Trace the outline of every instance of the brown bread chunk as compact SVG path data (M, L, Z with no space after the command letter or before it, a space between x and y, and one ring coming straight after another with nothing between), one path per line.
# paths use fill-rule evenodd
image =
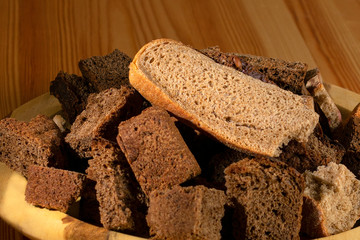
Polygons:
M165 110L159 108L151 107L146 109L139 115L121 123L118 129L118 142L128 161L143 191L148 195L154 190L167 188L184 182L199 174L201 170L197 162L185 143L174 123L173 119L169 115Z
M38 115L28 123L11 118L2 119L0 122L0 161L3 162L12 169L20 173L27 178L27 169L29 165L34 164L44 166L61 168L66 165L66 161L61 152L61 146L62 142L61 133L59 129L51 119L43 115Z
M357 178L360 179L360 104L358 104L353 110L349 118L345 123L344 129L341 132L339 140L342 143L346 150L342 163L350 170L354 173Z
M86 222L99 226L102 226L100 220L99 203L96 197L96 191L95 189L96 181L86 178L84 185L83 191L81 197L79 208L79 219Z
M233 226L234 239L300 239L299 235L300 229L302 204L303 202L302 196L304 188L304 179L296 170L279 161L274 161L264 158L253 158L255 159L242 160L229 166L225 169L226 189L226 194L234 207Z
M171 189L153 191L150 195L150 204L147 219L150 228L150 232L154 239L211 239L213 240L220 239L221 220L224 215L224 207L226 200L225 195L223 191L207 188L203 186L185 187L176 186Z
M35 165L30 165L28 172L28 180L25 192L25 199L28 203L45 208L58 210L66 213L72 203L73 203L80 197L82 190L84 181L86 176L84 174L53 168L44 167Z
M277 159L282 161L286 163L290 166L294 168L301 173L305 172L306 170L313 171L319 166L326 165L330 162L340 163L342 160L345 153L345 149L338 141L329 139L327 136L321 133L321 128L317 127L314 132L310 135L307 143L300 143L296 141L292 141L284 148L282 153Z
M307 69L307 65L305 63L297 62L291 62L279 59L270 58L261 56L248 55L244 55L236 53L222 53L218 47L212 47L201 50L202 53L211 58L218 63L234 68L248 75L265 82L274 84L283 89L291 91L297 94L301 94L304 86L304 81Z
M93 159L89 160L89 167L87 170L88 177L96 181L96 195L99 202L99 206L101 222L106 229L118 230L140 235L147 235L147 227L145 219L146 207L145 197L133 174L129 165L124 155L119 148L116 143L100 138L92 140L92 153Z
M66 136L65 140L78 155L82 158L91 158L91 141L97 137L102 137L111 140L116 141L117 127L120 122L140 113L142 107L143 101L140 95L133 89L129 87L121 87L120 89L110 88L99 93L90 95L88 99L88 103L85 109L76 119L71 128L70 133Z
M116 49L111 53L104 56L94 56L88 59L80 60L79 67L81 71L84 78L88 80L89 84L94 88L96 92L100 92L109 88L119 88L125 85L129 85L129 81L128 77L129 71L128 67L132 59L124 53Z
M64 116L69 123L74 123L76 116L80 114L84 109L86 105L87 99L90 94L94 92L94 91L86 79L83 78L74 74L70 74L60 71L54 80L50 84L50 93L56 97L59 101L61 103L64 114Z
M209 181L217 188L222 190L226 190L225 183L225 175L224 171L227 167L233 163L237 162L244 159L252 158L251 156L245 153L235 150L228 148L217 154L212 157L209 163L208 170L209 173L208 176Z

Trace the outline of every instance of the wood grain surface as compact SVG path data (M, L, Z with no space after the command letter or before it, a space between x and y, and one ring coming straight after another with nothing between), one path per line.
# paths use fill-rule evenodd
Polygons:
M48 91L50 82L60 70L72 73L80 74L77 64L79 60L95 55L104 55L117 48L132 57L141 46L150 40L162 37L173 38L197 48L219 45L222 50L268 56L308 63L310 67L319 67L325 81L348 89L360 94L360 0L354 0L214 0L96 0L50 0L0 0L0 118L5 117L18 106ZM0 239L23 239L18 234L0 222Z

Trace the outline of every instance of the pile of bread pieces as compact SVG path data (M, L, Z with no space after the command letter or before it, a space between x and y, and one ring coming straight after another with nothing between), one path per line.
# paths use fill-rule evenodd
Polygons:
M339 233L353 228L360 217L360 108L356 107L348 119L342 119L340 112L325 89L318 69L309 69L305 63L287 61L265 57L221 52L218 47L199 50L170 39L157 39L143 46L133 59L117 49L106 56L95 56L78 62L82 76L60 72L50 84L50 93L60 100L63 111L53 119L40 114L27 123L9 117L0 121L0 160L27 179L25 197L27 202L36 206L67 212L74 202L79 202L79 219L112 230L153 239L298 239L302 236L316 238Z

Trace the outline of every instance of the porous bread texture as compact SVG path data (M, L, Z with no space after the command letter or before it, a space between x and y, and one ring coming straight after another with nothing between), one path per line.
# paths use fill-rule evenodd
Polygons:
M355 223L360 217L360 181L356 179L354 174L343 165L331 162L326 166L320 166L317 171L311 173L310 171L305 172L306 187L303 195L309 200L304 201L304 207L310 203L316 211L306 212L308 211L303 211L302 230L311 237L322 237L338 233L349 230L353 227Z
M50 118L44 115L38 115L27 122L20 121L13 118L5 118L0 121L0 162L4 162L8 167L27 177L28 167L33 164L44 166L62 168L66 167L66 158L61 151L62 145L62 139L60 130Z
M262 157L263 158L244 159L232 164L225 169L226 190L226 194L234 208L233 223L233 233L235 239L300 239L299 235L301 223L301 212L303 200L304 180L302 176L294 169L279 161L275 161Z
M80 60L78 65L81 72L84 78L88 81L89 85L93 87L97 93L105 90L109 88L118 88L129 85L128 74L129 70L128 67L132 59L129 56L117 49L113 50L115 51L103 56L94 56L87 59Z
M200 174L201 170L196 160L184 141L180 133L176 127L173 118L163 109L155 107L150 107L143 110L141 114L124 121L119 124L117 141L121 149L124 153L136 178L147 197L153 190L168 188L185 182Z
M149 43L138 52L130 66L130 83L148 100L154 105L158 105L207 132L224 143L237 149L270 156L278 156L281 152L280 148L292 139L296 139L300 142L306 142L318 121L318 115L305 104L303 98L272 85L264 83L229 67L218 64L211 59L193 49L173 40L161 39Z
M97 199L99 203L100 218L101 222L106 229L125 231L134 234L135 233L146 236L148 231L145 219L146 206L145 197L138 184L124 155L117 144L102 138L97 138L92 141L91 146L93 159L89 160L89 167L86 171L89 178L96 181L96 187L95 185Z
M91 158L91 143L94 138L98 137L102 137L106 139L115 141L116 135L117 133L116 128L120 122L140 113L142 105L142 97L134 89L123 85L120 89L112 88L107 89L99 93L89 95L87 107L77 116L75 121L71 127L71 131L65 138L65 140L76 153L82 158Z
M172 189L158 190L153 191L150 195L150 204L147 217L146 218L150 228L150 233L153 239L210 239L212 240L221 239L220 231L221 229L221 220L224 215L224 206L226 201L225 192L199 185L194 187L193 186L187 187L174 186Z
M30 165L28 171L28 179L25 192L25 199L28 203L45 208L58 210L66 213L70 207L81 195L86 175L80 173L59 169L34 165Z

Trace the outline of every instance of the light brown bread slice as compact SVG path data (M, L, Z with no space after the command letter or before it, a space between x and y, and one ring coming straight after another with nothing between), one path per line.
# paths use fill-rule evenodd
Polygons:
M360 181L356 179L354 174L343 165L331 162L326 166L322 166L318 167L317 171L313 172L306 171L304 175L306 183L306 185L304 192L304 205L301 231L314 238L327 236L349 230L353 227L356 222L360 217Z
M160 106L171 112L181 119L192 124L205 131L232 148L270 156L278 156L281 152L280 148L292 139L296 139L300 142L306 142L318 121L318 115L305 104L302 97L255 79L229 67L221 65L190 47L176 41L167 39L160 39L151 42L144 46L136 55L130 66L130 83L148 100L154 105Z

